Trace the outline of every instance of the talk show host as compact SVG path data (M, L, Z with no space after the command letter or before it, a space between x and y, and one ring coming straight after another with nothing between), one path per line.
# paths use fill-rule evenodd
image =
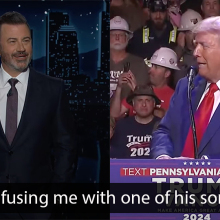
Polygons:
M16 12L8 12L0 17L0 54L1 58L0 81L0 119L1 123L0 128L0 183L58 183L69 182L73 176L73 168L75 161L75 141L73 124L67 101L64 94L64 85L62 80L50 77L39 73L29 67L32 55L32 42L30 28L24 16Z
M194 41L195 45L194 56L196 56L198 64L198 74L194 79L194 87L192 91L192 104L195 120L198 150L198 158L205 159L220 159L220 104L220 46L220 16L207 18L198 23L193 30L195 36ZM189 103L187 97L188 78L184 78L179 81L176 90L171 100L169 109L160 124L157 131L153 135L151 149L151 156L155 159L167 159L176 158L183 159L194 158L194 150L193 137L190 122Z

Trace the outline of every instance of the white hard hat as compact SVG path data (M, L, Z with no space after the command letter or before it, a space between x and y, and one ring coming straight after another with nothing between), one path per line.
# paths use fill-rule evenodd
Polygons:
M120 17L121 16L117 16L113 18L110 21L110 31L113 30L120 30L128 32L131 35L133 35L133 32L129 30L129 26L126 20Z
M183 13L181 17L180 26L178 30L181 31L188 31L193 29L196 25L196 24L202 20L202 16L197 12L191 9L189 9L184 13Z
M150 60L150 63L153 64L154 64L168 68L178 70L180 70L177 65L177 59L178 61L177 55L172 49L164 47L162 47L154 53Z

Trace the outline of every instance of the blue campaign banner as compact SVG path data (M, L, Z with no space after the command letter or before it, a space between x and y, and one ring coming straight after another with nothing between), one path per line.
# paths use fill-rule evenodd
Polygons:
M110 183L159 183L164 182L171 183L175 182L184 183L220 183L220 160L178 160L174 159L168 160L160 160L128 159L110 159ZM147 219L151 220L156 219L189 220L220 220L220 213L213 213L218 212L214 208L209 210L203 211L206 213L193 213L191 210L191 213L174 213L110 213L110 219L115 220L126 220Z
M218 213L199 213L201 214L195 213L117 213L111 213L110 215L110 219L113 220L220 220L220 214Z
M155 160L133 159L110 159L110 183L149 183L155 182L157 183L164 182L173 183L171 182L190 183L220 183L220 160L175 160L177 159L169 160Z

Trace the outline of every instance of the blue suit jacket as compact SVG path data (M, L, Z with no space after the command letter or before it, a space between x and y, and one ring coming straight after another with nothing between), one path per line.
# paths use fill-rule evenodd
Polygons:
M165 116L162 120L157 130L153 134L151 145L151 157L155 159L159 156L164 154L173 157L177 157L181 156L182 151L184 147L185 141L189 130L190 124L189 105L187 97L187 91L188 81L186 77L181 79L177 85L175 92L171 99L169 108ZM216 159L220 158L220 106L219 104L204 134L198 149L199 159L204 155L206 155L211 159ZM207 81L203 78L201 76L197 75L194 80L195 87L192 91L192 102L193 108L194 114L206 87Z

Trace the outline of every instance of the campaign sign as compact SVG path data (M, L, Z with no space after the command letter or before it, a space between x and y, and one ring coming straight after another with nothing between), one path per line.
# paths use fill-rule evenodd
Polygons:
M220 183L220 160L178 160L174 159L168 160L160 160L128 159L110 159L110 182L113 183L213 183ZM111 219L130 219L128 220L137 219L171 219L194 220L201 220L220 219L220 213L213 213L218 212L216 209L204 210L205 213L193 213L190 211L188 211L192 213L187 213L187 208L185 213L111 213Z

